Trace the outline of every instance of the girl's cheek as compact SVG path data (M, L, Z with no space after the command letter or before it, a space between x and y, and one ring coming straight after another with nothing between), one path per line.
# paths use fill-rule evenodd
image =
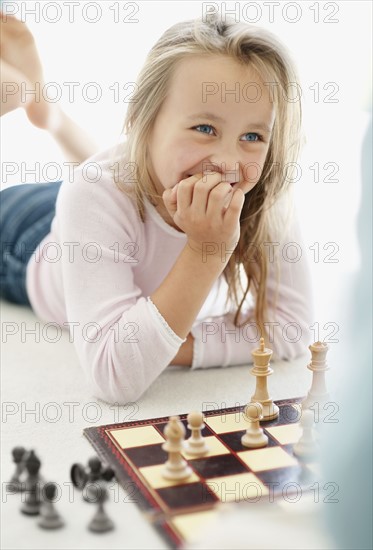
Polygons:
M250 186L252 189L258 180L259 180L260 176L262 170L256 165L250 165L245 167L244 174L243 174L245 182L247 182Z
M202 149L193 144L189 141L185 141L178 144L179 154L176 154L176 161L180 167L187 169L192 168L203 160L203 154Z

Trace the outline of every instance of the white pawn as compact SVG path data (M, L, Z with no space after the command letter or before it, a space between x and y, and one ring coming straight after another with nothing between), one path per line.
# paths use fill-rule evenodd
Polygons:
M307 396L302 403L302 410L316 408L318 416L322 421L328 413L328 408L327 406L330 401L330 396L327 390L325 376L326 376L326 372L329 368L326 358L329 349L328 344L318 341L309 346L312 358L307 367L312 373L312 384Z
M263 406L259 403L249 403L244 410L244 417L250 424L245 434L241 437L241 442L243 446L251 448L257 448L266 446L268 443L268 437L264 433L262 428L260 428L259 422L263 417Z
M202 429L205 427L204 421L204 417L202 413L197 411L193 411L187 416L188 426L192 433L190 438L186 441L184 446L187 453L191 455L197 456L201 456L207 453L209 450L204 437L201 434Z
M181 455L181 451L183 450L183 443L186 431L178 416L172 416L169 421L164 430L164 434L166 438L166 442L162 446L163 450L167 451L169 454L168 460L166 462L162 471L162 474L165 479L172 480L180 480L189 477L193 472Z
M297 456L306 459L312 459L317 453L318 449L318 445L315 439L315 435L313 427L314 425L314 415L313 411L309 410L302 410L302 414L300 422L302 429L302 434L298 442L294 445L293 449L293 453Z

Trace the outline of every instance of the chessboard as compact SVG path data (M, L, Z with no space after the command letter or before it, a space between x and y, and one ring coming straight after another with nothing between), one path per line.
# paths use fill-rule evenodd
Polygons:
M184 450L183 455L193 473L185 480L171 481L162 477L162 470L169 454L161 448L165 441L164 430L169 418L158 418L85 428L84 433L99 455L114 471L117 480L125 490L124 502L136 502L146 517L163 536L172 548L179 548L189 542L192 534L216 515L219 508L224 502L273 502L279 498L310 489L318 473L317 464L300 459L293 454L293 446L299 439L302 431L300 427L301 407L301 398L275 402L279 408L279 416L273 420L260 423L269 440L265 448L249 449L241 444L241 438L248 426L243 414L244 406L215 410L203 411L205 426L202 433L210 450L202 457L193 457ZM187 414L179 414L180 421L185 425L188 438L191 432L187 428Z

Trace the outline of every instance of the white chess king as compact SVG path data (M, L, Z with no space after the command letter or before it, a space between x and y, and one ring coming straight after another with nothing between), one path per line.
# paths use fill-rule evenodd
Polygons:
M260 338L260 347L254 350L252 354L254 362L254 366L251 370L252 375L256 376L256 387L254 395L250 398L252 403L261 403L263 410L263 420L266 421L277 418L279 414L279 409L270 397L267 388L267 377L273 373L273 369L269 365L272 354L272 350L266 347L265 349L264 338Z

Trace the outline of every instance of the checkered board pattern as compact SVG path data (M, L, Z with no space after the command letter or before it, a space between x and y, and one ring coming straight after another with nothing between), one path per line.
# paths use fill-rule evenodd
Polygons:
M300 438L300 398L276 402L280 410L278 419L260 423L269 440L268 446L258 449L248 449L240 443L247 426L243 414L243 406L204 412L205 418L205 427L202 433L209 445L209 452L202 457L193 457L184 452L184 456L193 472L188 479L180 481L170 481L163 478L161 473L168 454L161 448L165 440L163 432L169 418L160 418L87 428L84 433L102 459L114 469L118 481L126 491L126 501L135 502L141 507L147 517L175 549L192 540L191 535L208 521L216 515L219 503L234 501L273 501L285 491L289 494L300 486L304 491L311 486L317 473L317 464L302 462L292 454L293 445ZM190 437L190 431L187 427L187 414L180 414L180 419L186 427L186 437Z

